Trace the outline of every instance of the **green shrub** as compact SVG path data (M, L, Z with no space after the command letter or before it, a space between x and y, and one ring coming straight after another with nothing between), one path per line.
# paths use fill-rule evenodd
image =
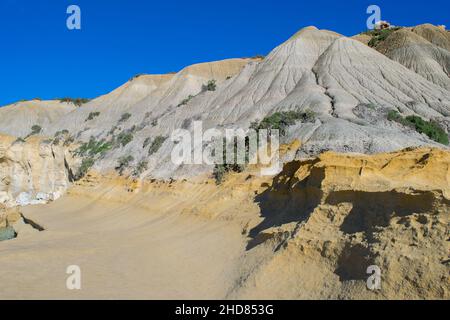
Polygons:
M250 58L253 59L265 59L265 57L266 56L260 54L256 55Z
M151 142L151 138L149 137L147 138L146 138L143 144L143 148L145 149Z
M445 145L449 145L449 138L446 132L441 128L439 124L431 121L424 121L421 117L417 116L408 116L405 120L411 123L417 132L426 134L430 139L437 142Z
M131 81L145 75L146 74L140 73L138 74L137 74L132 77L131 77L129 81Z
M213 176L217 185L221 184L226 174L230 172L237 172L239 173L244 171L245 170L245 166L240 164L216 164L214 167L213 172Z
M366 105L367 108L371 110L376 110L376 105L372 103L370 103Z
M402 28L401 27L397 27L393 28L378 30L370 30L364 33L372 37L368 44L371 47L375 47L379 44L384 41L394 32Z
M66 97L64 98L60 98L59 100L60 102L71 103L78 107L79 107L84 104L88 103L90 100L91 99L81 98L74 98Z
M217 86L216 84L216 80L209 80L207 83L202 86L202 92L211 91L215 91Z
M99 116L100 114L100 112L90 112L86 120L85 119L85 123L87 121L93 120L94 118Z
M42 130L41 126L37 125L33 125L31 129L32 130L30 135L34 135L39 134Z
M64 129L60 131L57 131L54 136L55 137L59 137L61 135L65 135L69 134L69 131L65 129Z
M128 120L131 116L131 114L129 113L124 113L119 120L119 123L122 123Z
M63 144L64 146L68 146L75 141L74 137L70 136L68 137L67 137Z
M94 165L95 161L92 157L88 157L83 159L80 167L76 176L77 180L78 180L85 176L91 167Z
M137 177L141 175L146 169L147 171L148 165L148 161L143 160L141 161L140 161L136 167L133 172L133 176Z
M225 175L230 172L243 172L245 169L245 167L249 160L248 151L248 140L246 137L246 145L245 164L241 164L233 163L230 164L226 163L226 146L226 140L224 137L223 142L223 148L222 163L214 166L213 172L213 176L215 180L217 185L221 184ZM238 151L237 146L237 142L235 139L234 144L234 150L233 157L236 157Z
M256 121L251 123L250 128L255 130L266 129L271 130L278 129L281 135L285 135L288 127L294 125L297 121L308 122L315 121L315 112L308 110L303 112L293 111L281 112L277 112L271 115L266 117L259 123Z
M122 146L123 147L125 146L132 141L134 137L132 133L130 132L122 132L117 136L116 140L117 144Z
M34 135L35 135L39 134L42 130L41 126L40 126L36 124L31 127L31 132L24 138L26 139L31 136Z
M60 141L60 139L61 138L57 137L54 139L53 140L52 144L56 146L59 145Z
M398 111L390 110L392 111L389 111L387 115L387 119L390 121L398 121L403 118L402 117Z
M134 159L134 157L130 155L126 156L124 156L118 159L118 164L115 169L119 172L120 175L122 175L124 170L125 170Z
M404 118L396 111L389 111L387 118L390 121L394 121L411 128L422 134L426 134L430 139L434 141L445 145L449 145L449 138L447 134L442 127L438 124L432 121L427 121L418 116L408 116Z
M186 99L182 100L178 105L178 107L180 107L188 104L191 99L195 97L191 95L189 95Z
M148 154L151 155L157 152L161 147L165 141L166 141L167 137L159 136L157 136L153 141L149 149Z
M158 122L158 121L159 120L156 119L152 120L151 124L153 127L157 126Z
M221 164L216 164L213 170L213 176L217 185L221 184L223 181L224 177L227 172L227 168L225 165Z
M89 142L83 144L77 149L76 153L81 156L88 156L92 157L99 154L103 154L105 153L112 148L112 144L103 140L99 141L96 141L94 137L91 137L89 141Z

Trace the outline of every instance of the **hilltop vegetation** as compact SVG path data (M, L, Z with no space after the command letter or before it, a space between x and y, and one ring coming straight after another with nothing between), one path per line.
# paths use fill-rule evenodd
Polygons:
M411 116L403 117L396 111L390 111L387 116L388 120L397 122L403 125L411 128L417 131L417 132L425 134L432 140L445 145L449 145L449 139L448 135L440 125L435 122L431 121L427 121L416 115Z

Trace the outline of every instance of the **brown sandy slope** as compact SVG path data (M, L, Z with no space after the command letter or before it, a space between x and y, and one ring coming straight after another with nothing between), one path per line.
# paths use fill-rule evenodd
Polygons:
M23 208L23 214L45 228L44 232L20 235L16 239L0 242L1 287L0 298L170 298L174 299L193 298L275 298L338 298L449 299L448 230L450 201L450 152L434 149L411 149L388 154L370 156L326 153L315 159L288 163L276 178L259 177L257 168L252 168L241 174L231 174L219 188L210 179L206 182L140 182L91 175L72 188L67 195L50 204ZM65 286L67 265L80 265L82 272L82 291L68 291ZM366 288L366 267L375 264L382 270L382 289L374 292Z

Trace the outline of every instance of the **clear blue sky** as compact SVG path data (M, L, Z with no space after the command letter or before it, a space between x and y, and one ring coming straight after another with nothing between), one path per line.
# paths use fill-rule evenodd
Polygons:
M420 1L412 0L380 1L274 0L270 1L258 0L197 1L111 0L0 0L0 106L22 99L38 97L45 99L68 96L92 98L108 92L124 83L133 75L139 73L165 73L179 70L190 64L227 58L252 56L258 54L266 54L302 27L312 25L350 35L365 31L367 18L366 9L369 4L378 4L382 10L382 18L398 25L414 25L427 22L449 26L450 0L436 0ZM66 10L69 4L79 5L82 11L82 31L71 31L66 28Z

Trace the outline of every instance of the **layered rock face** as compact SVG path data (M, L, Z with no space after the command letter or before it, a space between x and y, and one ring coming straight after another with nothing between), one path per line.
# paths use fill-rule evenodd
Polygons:
M243 263L243 277L247 280L232 293L231 297L248 298L323 298L416 299L433 298L446 299L450 298L449 273L449 258L450 246L447 233L450 220L450 152L430 149L416 149L372 156L348 155L328 153L309 161L297 161L287 164L268 189L256 196L264 220L250 231L246 257L249 262L259 258L257 265ZM371 265L381 269L381 289L369 290L366 282L372 272L366 272Z
M56 146L40 138L32 137L26 141L22 141L10 136L0 136L0 203L9 206L41 203L59 198L66 190L72 177L72 172L70 167L74 160L67 149L61 146Z
M17 239L0 243L1 284L0 298L73 298L73 293L65 289L65 268L76 261L83 267L84 287L76 298L237 299L450 299L448 226L450 218L449 188L450 174L450 152L434 149L413 149L373 156L327 153L315 159L288 162L277 177L260 177L257 168L250 167L244 173L230 173L219 187L211 180L193 181L134 181L121 177L90 174L75 184L64 197L47 205L22 208L24 215L45 228L38 236ZM370 289L366 284L373 272L366 272L371 265L380 270L380 287ZM23 270L24 277L4 277L15 270ZM114 282L109 281L111 273L116 276ZM37 271L35 265L46 265Z

